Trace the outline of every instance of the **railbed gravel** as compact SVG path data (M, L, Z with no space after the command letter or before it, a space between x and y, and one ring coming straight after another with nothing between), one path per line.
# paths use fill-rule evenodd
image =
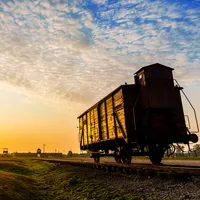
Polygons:
M143 200L182 200L186 199L195 200L200 200L200 176L193 176L182 178L171 178L151 177L146 175L132 174L129 175L118 172L107 172L100 170L88 168L73 166L73 170L79 172L80 178L84 178L91 181L94 180L98 180L104 183L105 187L112 186L113 188L121 191L122 189L126 193L134 196L135 195L141 196Z

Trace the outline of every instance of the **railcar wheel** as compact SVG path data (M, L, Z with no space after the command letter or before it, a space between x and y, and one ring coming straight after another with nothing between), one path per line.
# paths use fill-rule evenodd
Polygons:
M100 156L96 156L95 155L94 160L95 163L99 163L100 161Z
M164 152L163 148L159 145L155 144L156 145L150 145L149 148L149 156L150 160L152 163L152 164L156 165L160 165L164 154Z
M114 154L114 158L117 163L122 163L121 156L120 157L120 152L117 148L117 150L115 150Z
M162 157L158 156L153 155L155 156L151 155L149 156L151 163L152 161L152 164L156 165L160 165L162 160Z
M123 155L122 158L122 162L125 164L130 164L132 159L132 156L130 155Z

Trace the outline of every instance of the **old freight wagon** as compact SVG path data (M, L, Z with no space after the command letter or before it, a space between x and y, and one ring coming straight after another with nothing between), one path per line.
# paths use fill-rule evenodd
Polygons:
M96 162L99 162L100 156L106 156L113 155L116 161L130 164L132 156L137 155L144 155L149 157L153 164L158 164L160 163L165 152L169 150L173 147L173 143L183 143L189 145L189 141L195 142L199 141L197 135L190 131L186 126L180 93L183 88L179 86L177 81L175 86L172 72L172 68L157 63L142 68L134 74L135 84L129 84L121 85L78 117L79 123L79 132L80 146L81 150L88 150L92 151L92 156ZM194 112L196 123L197 121L195 109ZM197 132L199 128L197 123Z

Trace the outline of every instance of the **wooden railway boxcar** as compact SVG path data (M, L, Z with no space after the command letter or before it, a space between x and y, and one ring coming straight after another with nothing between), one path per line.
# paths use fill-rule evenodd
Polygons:
M133 107L133 104L136 100L139 88L137 85L122 85L119 87L99 102L82 114L79 118L79 136L81 144L81 149L87 149L98 148L103 145L101 141L107 141L109 148L111 144L108 142L117 139L122 139L127 141L129 136L131 136L133 128L134 130L133 123L133 111L128 108Z
M79 123L79 132L80 148L83 150L89 150L93 152L92 156L98 163L100 155L113 155L117 162L131 163L131 155L148 155L154 164L159 164L165 151L174 143L182 143L189 144L189 141L197 142L198 139L196 135L190 133L186 126L180 92L183 88L178 85L174 85L174 81L172 72L172 68L157 63L142 68L135 73L135 84L126 84L120 86L105 97L78 117ZM113 150L113 154L109 153Z

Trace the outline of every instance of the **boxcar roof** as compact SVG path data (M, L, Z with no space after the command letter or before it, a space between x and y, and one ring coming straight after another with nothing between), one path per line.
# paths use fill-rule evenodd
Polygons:
M163 65L159 63L153 63L155 64L150 64L152 65L145 66L141 68L136 72L133 74L136 74L145 69L153 66L159 66L164 67L169 69L174 70L173 68Z
M81 117L93 108L95 107L102 102L106 101L104 100L106 99L114 93L120 89L124 87L127 87L135 85L136 84L124 84L126 85L121 85L107 95L99 101L84 112L76 118L80 118Z

